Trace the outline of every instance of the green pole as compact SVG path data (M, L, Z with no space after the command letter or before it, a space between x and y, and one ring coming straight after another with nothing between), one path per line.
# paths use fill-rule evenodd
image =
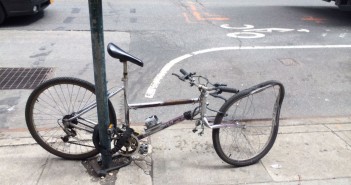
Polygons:
M99 131L100 143L102 146L101 157L102 155L102 170L109 168L112 158L108 151L111 149L110 142L108 138L107 131L109 120L108 104L107 91L106 79L105 58L104 42L103 25L102 0L89 0L89 7L90 21L91 33L92 49L94 68L94 73L96 93L97 109L98 113Z

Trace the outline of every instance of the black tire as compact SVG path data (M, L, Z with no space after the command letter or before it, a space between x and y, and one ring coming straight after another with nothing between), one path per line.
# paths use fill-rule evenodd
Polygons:
M5 11L2 6L0 2L0 25L3 23L6 17Z
M232 127L225 127L213 129L212 138L214 147L216 152L221 159L227 163L238 167L250 165L256 163L269 152L273 145L277 136L278 131L281 105L284 97L284 88L281 83L274 81L269 81L240 92L232 97L225 103L221 107L214 121L214 125L225 124L236 124Z
M41 84L32 92L27 101L25 113L27 126L31 134L38 144L51 153L62 158L73 160L80 160L95 156L98 152L94 146L92 139L93 130L95 125L87 120L97 123L97 109L95 108L84 114L71 122L77 126L79 126L83 129L74 128L74 127L69 128L69 133L75 134L70 136L64 131L64 127L62 121L63 117L70 116L75 112L81 109L87 105L95 101L95 86L89 82L74 78L61 77L49 80ZM108 101L110 119L110 123L115 125L117 124L115 112L112 103Z

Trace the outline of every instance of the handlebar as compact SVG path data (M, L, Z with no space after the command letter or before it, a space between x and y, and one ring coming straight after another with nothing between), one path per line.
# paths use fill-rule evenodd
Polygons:
M240 91L234 88L222 87L217 87L217 89L223 92L233 93L237 93Z
M193 81L195 81L192 77L197 73L189 73L183 69L180 69L180 72L184 75L182 76L179 75L174 73L171 74L177 76L180 80L184 81L186 80L190 80L190 82L191 86L195 85L199 87L204 88L208 91L217 91L209 95L217 95L222 93L223 92L233 93L237 93L240 91L234 88L224 87L228 85L224 84L216 83L214 84L210 83L207 78L200 76L194 76L197 77L201 77L207 80L207 82L213 86L212 88L207 88L207 87L200 84L197 84Z
M190 74L183 69L180 69L180 71L184 76L188 76Z
M196 74L197 73L189 73L184 70L185 69L180 69L180 71L183 75L184 76L180 76L177 74L173 73L171 74L177 76L180 80L184 81L190 79L188 80L193 81L192 76Z

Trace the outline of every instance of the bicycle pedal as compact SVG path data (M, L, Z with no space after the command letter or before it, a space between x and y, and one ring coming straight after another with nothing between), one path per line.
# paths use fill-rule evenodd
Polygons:
M191 131L194 133L196 133L198 130L196 128Z

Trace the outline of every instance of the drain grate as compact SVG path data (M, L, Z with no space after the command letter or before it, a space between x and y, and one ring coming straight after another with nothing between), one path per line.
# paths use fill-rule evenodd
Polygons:
M10 89L33 89L36 87L46 79L49 78L50 74L52 74L53 70L52 68L0 68L0 88L1 90Z

